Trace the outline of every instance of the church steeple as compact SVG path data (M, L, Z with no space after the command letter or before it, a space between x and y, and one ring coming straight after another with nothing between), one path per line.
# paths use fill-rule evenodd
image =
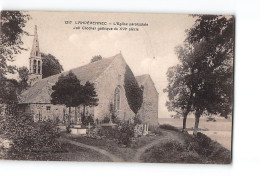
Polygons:
M32 85L37 81L37 80L42 79L42 61L40 52L38 36L37 31L37 27L35 24L34 34L34 38L32 47L29 60L30 64L29 73L29 84Z

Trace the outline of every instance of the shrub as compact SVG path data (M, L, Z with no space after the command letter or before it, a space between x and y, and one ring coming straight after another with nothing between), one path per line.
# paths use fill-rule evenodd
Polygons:
M159 126L161 129L170 130L178 132L181 131L179 129L171 125L167 124L164 124Z
M19 116L13 116L14 121L9 121L6 125L6 129L12 141L12 144L8 152L8 159L33 159L37 158L38 153L42 153L55 151L60 149L60 144L56 140L59 136L59 132L55 125L51 122L47 121L48 122L39 122L37 123L33 122L32 117L27 115L23 115Z
M81 121L83 125L88 126L89 122L91 125L94 125L94 118L92 114L90 114L86 116L84 114L81 118Z
M212 140L207 136L204 134L200 132L199 131L196 137L196 141L197 141L199 146L200 146L197 152L199 153L197 154L207 157L212 153L214 149L212 145L210 144L212 144Z
M199 163L202 161L201 160L198 155L195 154L197 153L188 152L182 144L177 141L171 141L163 143L162 143L152 147L146 150L144 154L141 156L141 160L145 162L168 163Z
M133 136L134 138L134 125L132 124L126 123L128 122L123 122L120 127L119 132L120 132L118 138L120 144L126 145L128 146L131 142L130 140Z
M214 163L229 164L231 161L231 152L225 148L220 145L220 144L212 140L207 136L204 134L199 132L196 137L196 139L199 145L199 150L197 150L198 154L209 158L213 164Z
M103 120L102 119L102 123L109 123L110 119L108 116L105 116Z
M102 127L101 131L101 135L105 136L110 139L115 139L117 140L119 144L121 144L129 146L131 142L130 138L134 137L134 125L126 122L122 122L117 128L107 127Z
M153 126L149 126L149 131L150 131L155 134L158 135L162 135L162 132L159 127Z

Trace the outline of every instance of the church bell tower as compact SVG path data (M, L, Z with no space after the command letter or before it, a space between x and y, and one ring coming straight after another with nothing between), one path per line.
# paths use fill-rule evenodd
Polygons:
M37 26L35 26L34 34L34 38L32 47L29 60L29 77L28 84L31 86L39 80L43 79L42 78L42 61L40 52L38 36L37 31Z

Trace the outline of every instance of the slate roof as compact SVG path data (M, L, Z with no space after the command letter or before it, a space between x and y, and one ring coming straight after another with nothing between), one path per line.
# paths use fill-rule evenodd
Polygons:
M143 74L145 75L140 75L135 77L139 85L140 86L145 84L148 79L150 79L151 80L153 85L154 85L155 90L158 94L158 92L154 84L154 83L149 74Z
M86 83L86 81L90 81L91 82L95 81L106 68L111 64L114 59L118 57L122 57L121 53L116 55L108 58L105 58L99 61L93 62L95 63L90 63L86 65L76 68L70 70L65 72L48 77L38 81L34 85L23 92L19 98L19 102L20 104L39 103L50 103L51 101L52 86L57 82L59 76L62 74L66 75L70 71L72 71L78 78L81 82L82 85Z
M143 74L145 75L140 75L135 77L139 85L139 86L144 85L146 81L149 77L149 74Z

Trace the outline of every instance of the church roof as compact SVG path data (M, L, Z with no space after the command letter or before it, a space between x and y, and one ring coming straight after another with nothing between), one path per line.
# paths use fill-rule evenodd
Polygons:
M139 86L144 85L148 77L149 79L150 75L148 74L143 74L145 75L140 75L135 77L139 85Z
M151 80L153 85L156 92L158 93L158 92L154 84L154 83L151 78L149 74L143 74L145 75L140 75L135 77L140 87L142 84L144 86L148 79Z
M87 80L88 81L92 82L96 80L112 62L115 58L120 57L122 57L121 53L116 55L108 58L104 58L101 60L79 67L70 70L65 72L48 77L38 81L34 85L23 92L19 98L19 103L21 104L36 103L50 103L51 101L52 86L57 82L60 75L63 74L67 75L69 71L72 71L78 78L81 82L81 84L85 84Z

